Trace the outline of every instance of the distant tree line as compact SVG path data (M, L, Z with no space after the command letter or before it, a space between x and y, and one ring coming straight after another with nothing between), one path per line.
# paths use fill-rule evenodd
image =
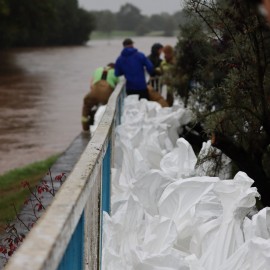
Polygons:
M131 4L126 4L122 6L118 12L114 13L108 10L90 12L83 9L78 6L78 0L25 0L21 1L13 0L0 0L0 48L7 47L30 46L57 45L69 45L82 44L89 40L90 35L93 30L104 32L109 35L113 30L126 31L132 31L139 35L145 35L150 32L155 31L162 31L164 36L173 36L175 31L181 25L185 23L188 19L184 16L182 11L175 12L173 15L166 13L156 14L149 16L142 15L140 9Z
M94 18L91 13L81 8L79 8L77 0L25 0L21 1L15 0L0 0L0 47L32 46L53 45L65 45L82 44L88 40L91 32L94 28Z
M141 10L135 6L128 3L121 6L118 12L114 13L109 10L100 11L96 11L92 12L96 19L96 30L104 32L109 35L113 30L126 31L134 31L138 35L145 35L150 32L155 31L162 31L164 36L174 36L174 31L178 29L179 25L184 23L187 19L182 11L175 12L173 15L167 13L155 14L150 16L146 16L141 14Z

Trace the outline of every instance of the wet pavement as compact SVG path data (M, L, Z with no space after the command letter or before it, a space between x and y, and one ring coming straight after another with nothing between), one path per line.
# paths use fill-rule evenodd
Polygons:
M54 164L51 169L52 176L58 175L61 173L66 173L67 176L72 170L75 165L89 142L90 138L90 133L82 132L81 132L73 141L67 149L57 160Z

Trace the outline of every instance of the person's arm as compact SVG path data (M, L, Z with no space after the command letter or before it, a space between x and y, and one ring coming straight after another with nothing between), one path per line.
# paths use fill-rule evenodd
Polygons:
M114 69L113 76L113 80L115 85L117 85L117 84L119 81L119 77L115 76L115 71Z
M143 54L144 60L144 65L146 68L146 69L150 76L153 76L154 74L154 67L150 60L144 55Z
M116 85L119 81L119 77L115 77L115 83Z
M120 65L119 59L116 60L118 61L116 61L114 69L115 69L114 72L115 76L117 76L118 77L123 75L123 72Z

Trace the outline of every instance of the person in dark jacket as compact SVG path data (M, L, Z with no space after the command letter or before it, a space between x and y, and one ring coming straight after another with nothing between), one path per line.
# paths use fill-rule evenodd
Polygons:
M160 57L161 54L163 49L163 45L159 43L154 43L151 48L151 53L148 57L148 58L152 63L153 64L155 69L158 68L159 68L160 64L161 64L162 60Z
M161 89L160 80L159 76L161 75L160 63L161 65L162 60L160 57L161 54L163 49L163 45L159 43L154 43L151 48L151 53L148 57L148 58L152 63L154 67L154 73L152 77L150 79L149 83L156 91L160 91Z
M120 55L117 59L115 65L115 75L120 76L124 75L126 79L126 91L127 95L137 94L141 98L145 98L149 100L149 96L147 88L145 73L145 68L149 74L152 75L154 71L153 65L147 57L143 53L138 51L137 49L133 47L133 41L128 38L123 41L123 49Z

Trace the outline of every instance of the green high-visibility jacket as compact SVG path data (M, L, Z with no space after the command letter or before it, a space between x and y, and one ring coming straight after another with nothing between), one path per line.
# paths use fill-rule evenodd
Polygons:
M104 67L106 68L100 67L94 71L93 78L93 85L102 79L103 71L106 70L107 70L107 73L106 80L110 86L114 89L119 80L119 78L114 75L114 69L109 67Z

